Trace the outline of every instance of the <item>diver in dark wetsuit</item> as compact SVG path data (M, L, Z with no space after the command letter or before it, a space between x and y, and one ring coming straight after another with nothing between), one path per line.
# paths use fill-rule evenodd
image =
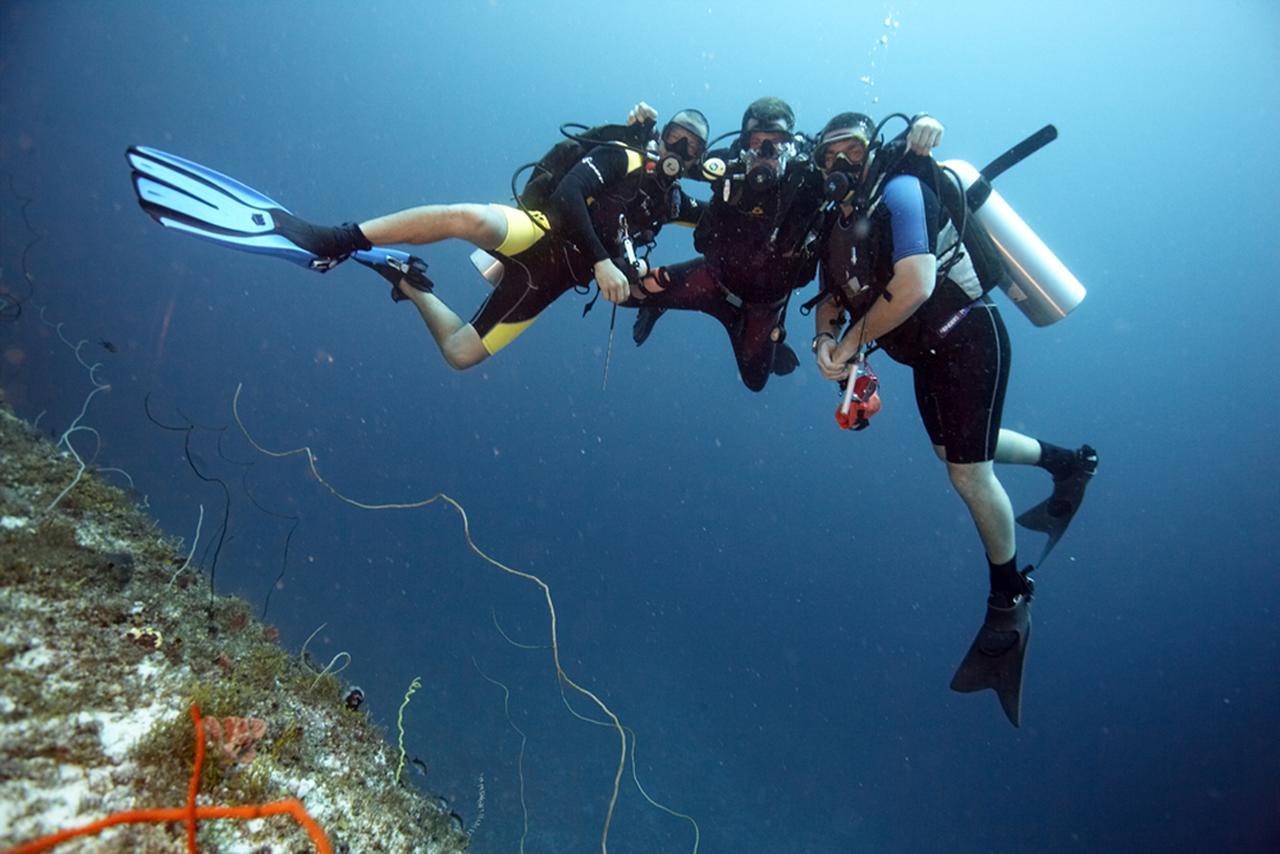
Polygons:
M819 260L804 240L821 203L822 176L797 149L792 108L777 98L760 98L745 111L740 136L727 151L713 152L704 165L704 174L712 183L712 195L694 234L695 247L703 257L657 269L643 281L632 304L642 307L635 328L636 344L643 344L659 314L668 309L697 310L718 319L728 333L743 383L753 391L762 391L771 373L788 374L799 364L794 352L785 342L784 314L791 292L812 280Z
M703 177L711 181L712 193L694 234L695 246L703 257L657 269L632 290L636 298L626 304L640 307L633 334L637 344L643 344L661 314L669 309L697 310L718 319L728 333L743 383L752 391L762 391L770 374L790 374L799 362L786 340L785 317L790 294L811 282L818 267L824 223L824 177L807 156L805 139L794 132L795 122L791 108L779 98L757 98L745 111L737 138L727 150L712 152L703 165ZM941 136L942 126L925 116L912 129L906 144L925 154Z
M1022 664L1030 628L1031 579L1017 568L1014 513L1008 496L994 472L993 462L1038 465L1054 475L1055 491L1046 512L1055 513L1051 501L1074 502L1058 511L1073 514L1097 465L1097 453L1087 445L1073 451L1000 427L1010 364L1009 338L996 305L985 294L1005 272L1001 266L985 266L984 253L958 238L956 220L933 191L914 174L890 174L878 199L842 205L834 212L822 264L823 301L815 309L816 331L813 347L819 369L828 379L846 380L852 359L872 342L913 371L917 406L938 457L946 463L952 485L967 505L987 553L990 583L987 620L951 685L958 692L994 688L1010 721L1019 725ZM844 172L856 186L874 185L877 163L865 163L875 124L862 114L844 113L832 119L817 140L813 159L829 176Z

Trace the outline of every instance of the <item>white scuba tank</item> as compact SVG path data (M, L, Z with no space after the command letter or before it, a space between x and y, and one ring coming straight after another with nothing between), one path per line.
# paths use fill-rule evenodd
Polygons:
M1021 311L1037 326L1048 326L1065 317L1083 301L1087 291L1079 281L1001 196L996 190L990 189L986 199L978 198L976 209L971 203L970 212L992 239L1004 259L1010 278L1001 282L1000 287ZM957 173L967 197L972 186L979 185L990 186L972 164L961 160L948 160L942 164Z

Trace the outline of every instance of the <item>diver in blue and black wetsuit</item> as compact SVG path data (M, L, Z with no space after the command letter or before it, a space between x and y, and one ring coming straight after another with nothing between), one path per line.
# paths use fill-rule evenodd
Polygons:
M987 620L951 684L958 692L994 688L1010 721L1019 725L1022 668L1030 626L1031 581L1017 566L1014 513L1008 496L994 472L993 462L1038 465L1054 475L1054 496L1018 521L1032 520L1056 542L1077 508L1097 464L1097 454L1087 444L1076 450L1065 449L1000 427L1010 364L1009 338L996 305L985 295L1004 268L987 264L983 252L957 239L957 220L931 188L911 173L889 176L876 205L842 205L834 212L821 269L825 299L815 311L817 333L812 344L819 370L829 379L846 380L851 359L872 342L913 371L917 406L938 457L946 463L951 482L967 505L986 550L990 582ZM828 176L844 171L856 185L871 186L878 166L865 162L875 123L859 113L843 113L830 121L816 142L815 160Z

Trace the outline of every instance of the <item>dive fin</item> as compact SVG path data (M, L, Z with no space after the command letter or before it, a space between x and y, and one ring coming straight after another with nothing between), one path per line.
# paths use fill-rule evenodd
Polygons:
M1047 534L1048 538L1037 565L1041 565L1065 532L1081 504L1087 487L1097 470L1098 458L1097 451L1087 444L1076 450L1076 463L1071 472L1061 478L1055 478L1053 491L1050 497L1017 517L1017 522L1024 527Z
M950 686L953 691L967 693L990 689L996 692L1003 710L1014 727L1020 727L1022 682L1026 653L1031 631L1030 592L1014 597L1008 608L988 600L986 618L965 657L956 672Z
M347 226L335 229L316 226L295 216L270 197L222 173L184 158L149 147L132 146L125 152L132 170L132 182L141 207L161 225L238 250L276 256L316 271L325 272L349 257L350 251L333 250ZM384 254L399 251L373 249Z
M665 308L643 304L639 307L633 327L633 339L637 347L644 344L650 335L655 324L666 310Z
M400 250L375 247L373 250L358 250L352 254L353 260L375 271L391 283L391 299L396 302L409 299L399 289L398 284L403 280L417 290L427 293L433 292L434 283L425 275L428 265L420 258Z
M771 369L772 374L779 376L790 375L800 364L799 358L792 348L784 342L777 345L774 354Z

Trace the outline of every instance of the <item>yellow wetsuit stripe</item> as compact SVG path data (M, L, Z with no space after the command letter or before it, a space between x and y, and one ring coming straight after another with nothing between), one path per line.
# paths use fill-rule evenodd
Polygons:
M507 234L502 244L494 250L510 257L526 250L543 237L550 225L546 217L539 211L531 211L527 214L521 210L503 205L492 205L502 212L507 221ZM536 223L531 217L536 218Z
M536 316L523 321L512 323L499 323L486 335L480 341L489 355L493 355L513 341L529 327L537 318Z

